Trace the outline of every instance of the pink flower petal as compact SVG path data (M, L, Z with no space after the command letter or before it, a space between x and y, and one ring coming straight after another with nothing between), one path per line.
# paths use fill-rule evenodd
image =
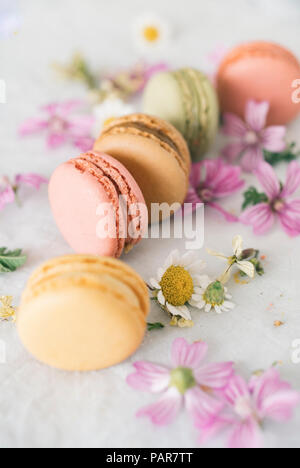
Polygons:
M222 159L217 159L215 160L204 160L202 163L206 170L206 178L203 184L204 188L209 189L212 193L214 198L222 198L232 194L244 186L244 181L240 179L241 173L241 169L238 167L232 166L223 162Z
M9 186L0 191L0 211L8 204L13 203L15 199L15 194L11 186Z
M297 237L300 233L300 199L296 199L285 203L284 207L278 214L279 219L282 226L286 233L291 237Z
M56 115L63 118L67 117L70 113L79 107L83 105L83 102L79 100L71 100L61 103L57 102L51 103L45 106L41 106L41 111L46 112L52 117Z
M23 184L31 186L37 189L38 190L42 184L47 183L48 183L48 179L45 178L37 174L31 173L27 174L20 174L15 177L15 183L17 186L21 184Z
M284 187L281 193L281 197L284 198L288 197L295 193L296 191L300 186L300 166L298 162L294 161L289 164L287 172L287 179Z
M170 371L166 368L162 366L153 364L149 362L143 361L139 361L133 364L137 372L130 374L127 378L127 383L132 387L137 390L142 391L146 391L154 393L162 392L168 387L170 380Z
M269 231L273 225L275 220L275 217L268 203L261 203L245 210L240 217L241 222L247 225L252 225L255 235L262 235Z
M262 131L260 134L262 147L267 150L273 152L279 152L283 151L286 147L285 137L286 135L286 127L282 126L270 126Z
M239 138L243 138L247 132L247 127L243 121L243 120L234 114L230 113L224 113L223 117L224 121L223 127L222 128L222 132L226 135L233 136Z
M260 183L264 189L268 197L272 200L276 198L280 195L281 190L279 181L274 170L271 165L265 162L261 162L255 170L254 173L257 177Z
M157 402L150 405L146 407L140 409L137 413L137 417L149 417L153 424L158 426L162 426L167 425L174 421L182 405L183 398L176 389L175 387L172 387L167 390Z
M250 418L235 425L227 443L228 448L235 449L247 449L262 448L263 444L263 439L262 435L261 430L257 422Z
M242 157L241 162L242 167L245 172L253 172L259 165L264 159L263 152L261 147L257 145L254 145L247 147Z
M292 418L294 409L299 405L300 401L300 393L292 390L283 390L276 393L266 398L262 403L260 412L260 416L271 419L277 421L287 421Z
M239 399L245 397L249 397L250 399L250 394L247 383L241 376L237 375L234 375L230 380L226 388L221 391L221 394L224 399L229 405L234 406Z
M82 136L83 137L78 137L73 140L73 143L80 151L85 152L92 150L94 143L94 139L90 137L86 137Z
M49 149L55 149L63 145L67 140L66 135L62 134L50 134L47 139L47 145Z
M227 386L229 380L233 377L234 371L232 362L226 362L222 363L218 363L208 364L194 371L195 377L199 385L206 386L215 389L221 389Z
M90 136L91 130L95 122L95 120L93 116L85 115L81 115L77 116L73 116L72 118L68 119L68 133L70 137L77 137L82 136L87 137L85 136Z
M198 428L203 427L210 424L221 411L224 407L224 403L211 396L196 386L186 391L184 398L186 408Z
M201 342L196 342L190 345L184 338L178 338L174 340L172 347L172 360L175 366L180 366L195 369L199 366L202 361L207 353L208 347L207 343Z
M246 149L247 148L246 144L242 141L235 141L237 142L230 143L225 146L222 150L222 154L226 160L230 163L234 162L235 160L239 158Z
M269 104L267 101L259 102L252 100L247 102L245 114L245 119L251 129L256 132L260 132L264 128L266 124L267 115L269 110Z
M48 127L48 121L43 120L36 118L31 118L26 121L20 126L18 131L20 136L26 136L31 134L36 133Z
M197 190L201 182L202 168L202 164L203 163L200 162L192 164L192 168L190 176L190 183L193 188Z
M236 421L234 419L232 422L228 422L228 421L218 417L215 417L212 421L212 422L208 424L203 426L196 423L196 427L201 430L200 431L200 435L198 441L200 445L202 445L206 443L216 436L222 431Z
M216 210L223 215L227 222L238 222L239 220L240 219L236 216L228 212L224 209L218 204L213 202L209 202L208 205L212 208Z

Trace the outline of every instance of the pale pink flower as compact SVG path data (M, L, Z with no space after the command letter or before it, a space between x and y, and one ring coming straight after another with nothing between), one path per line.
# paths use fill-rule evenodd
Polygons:
M157 402L139 410L137 416L148 416L154 425L167 425L173 421L183 405L193 418L207 423L223 408L223 404L206 391L217 389L221 389L225 387L233 374L233 363L229 362L210 364L202 364L208 349L207 343L197 342L191 345L183 338L174 339L172 347L172 355L173 367L170 368L144 361L134 363L136 372L128 376L127 383L136 390L145 391L153 393L163 393Z
M251 173L264 158L263 149L273 152L280 152L284 150L286 146L285 138L286 134L286 126L272 126L266 127L266 121L269 108L269 102L259 102L249 100L246 106L245 117L245 122L240 118L234 114L230 113L224 113L224 120L223 133L231 136L236 137L236 141L227 145L222 152L228 161L232 162L242 155L241 163L244 170Z
M32 173L27 174L19 174L15 176L15 177L12 183L8 177L4 176L0 179L0 211L8 204L14 202L17 194L22 185L26 185L35 188L37 191L43 183L48 183L48 180L42 176Z
M275 173L274 169L267 162L261 162L258 167L254 172L264 189L266 194L269 199L268 202L258 204L245 210L240 217L240 221L245 224L253 226L254 233L258 235L264 234L271 229L277 217L278 218L284 230L289 236L294 237L300 235L300 198L291 199L290 197L296 192L300 185L300 166L295 160L288 165L286 184L282 186Z
M230 381L226 388L220 392L221 397L227 405L223 410L206 424L200 419L196 419L196 427L201 430L200 439L200 443L203 443L225 429L229 431L229 436L227 442L228 448L259 448L263 447L262 424L265 420L270 420L282 422L289 420L292 416L294 408L300 403L300 393L292 390L290 384L282 380L277 370L273 368L258 377L253 377L248 384L242 377L236 375Z
M46 114L45 118L32 118L23 123L19 129L19 135L24 136L34 134L43 131L47 134L47 147L54 149L66 143L70 143L74 144L82 151L87 151L91 149L93 145L93 140L91 137L91 130L94 123L94 117L86 115L72 114L82 106L82 102L74 100L63 103L55 103L42 107L41 111Z
M190 177L190 186L185 203L192 203L194 209L196 208L196 204L203 203L217 210L224 216L227 221L234 222L238 221L237 217L229 213L220 206L216 201L237 192L244 186L245 182L240 179L241 173L241 169L238 167L229 165L225 163L220 159L206 160L193 164L193 165Z

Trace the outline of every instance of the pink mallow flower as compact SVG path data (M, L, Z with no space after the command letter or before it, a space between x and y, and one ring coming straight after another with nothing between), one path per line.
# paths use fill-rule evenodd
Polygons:
M22 124L19 129L20 136L26 136L44 131L47 135L47 144L48 148L54 149L66 143L71 143L84 152L90 150L93 145L93 140L91 136L91 130L94 123L94 117L86 115L72 114L82 106L82 101L73 100L62 103L53 103L41 108L41 111L46 114L45 118L31 118Z
M14 202L17 194L22 185L26 185L34 188L39 191L40 186L45 183L48 183L48 179L42 176L32 173L27 174L17 174L12 183L7 176L0 177L0 211L3 210L6 205Z
M286 146L285 138L286 134L286 126L272 126L266 127L267 116L269 109L269 102L259 102L249 100L246 106L245 117L245 122L233 113L224 113L224 120L223 133L230 136L236 137L236 141L227 145L222 152L228 161L232 162L242 155L241 163L244 170L251 173L264 158L263 149L273 152L280 152L284 150Z
M289 236L294 237L300 235L300 198L290 199L290 198L300 186L300 166L295 160L288 165L286 184L282 186L278 179L272 166L265 162L261 162L258 167L254 172L265 191L268 198L268 202L260 203L245 210L240 217L240 221L245 224L252 225L255 234L260 235L264 234L271 229L277 217L278 218L284 230Z
M227 405L218 415L207 424L200 419L196 420L196 427L201 430L200 439L201 444L210 439L221 431L228 430L229 432L227 443L228 448L260 448L263 446L262 425L265 420L270 420L282 422L289 420L292 416L294 408L300 403L300 395L297 391L292 390L290 384L280 379L279 373L274 367L260 376L252 377L249 384L241 377L236 375L230 381L228 385L221 393L221 397Z
M190 180L190 186L185 203L192 203L194 209L196 209L196 204L203 203L218 211L224 216L227 221L234 222L238 221L237 217L229 213L220 206L216 201L237 192L244 186L245 182L240 178L241 174L241 169L238 167L226 164L221 158L217 159L211 160L206 160L193 164Z
M208 349L207 343L197 342L191 345L183 338L174 339L172 347L172 354L173 368L170 368L144 361L134 363L136 372L128 376L127 383L136 390L145 391L153 393L163 393L157 402L141 409L137 413L137 417L148 416L153 424L162 426L171 423L183 405L193 418L202 421L202 423L210 421L223 407L223 403L211 395L214 389L221 389L225 387L233 374L233 363L229 362L210 364L202 363Z

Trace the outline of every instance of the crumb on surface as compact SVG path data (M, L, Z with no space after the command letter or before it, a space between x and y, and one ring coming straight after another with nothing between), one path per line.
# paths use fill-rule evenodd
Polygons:
M275 322L274 320L274 325L275 327L279 327L285 324L283 323L285 322L279 321L281 320L276 320Z

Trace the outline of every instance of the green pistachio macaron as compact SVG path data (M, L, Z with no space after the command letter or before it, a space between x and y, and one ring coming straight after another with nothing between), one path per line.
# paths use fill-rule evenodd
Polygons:
M214 140L217 132L219 121L219 109L217 95L212 85L207 77L201 72L191 68L184 68L176 71L159 73L153 76L148 83L145 90L143 107L145 114L155 115L168 121L174 125L184 136L190 148L193 159L197 161L204 155Z

